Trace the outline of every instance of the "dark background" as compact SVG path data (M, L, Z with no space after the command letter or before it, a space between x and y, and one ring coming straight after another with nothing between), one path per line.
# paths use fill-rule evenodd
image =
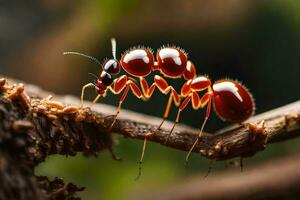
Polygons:
M246 0L242 1L234 0L191 0L187 1L175 0L171 1L161 0L112 0L75 1L59 0L34 0L22 1L0 1L0 73L9 76L39 85L45 89L61 94L71 94L79 96L82 85L94 79L88 73L97 73L102 69L88 60L78 57L62 57L62 51L78 51L92 55L101 60L111 57L110 37L115 37L117 41L117 51L118 57L131 46L143 45L151 47L154 51L165 44L177 45L186 50L190 58L196 65L198 74L206 74L214 81L224 78L229 78L240 81L248 87L254 96L258 113L298 100L300 95L299 73L300 53L300 2L291 0L258 1ZM38 174L63 177L67 181L71 181L88 188L81 195L87 199L112 199L129 198L139 192L146 192L160 190L174 182L190 177L195 173L205 173L209 161L197 155L192 156L190 168L186 169L183 164L185 153L150 143L146 153L142 179L137 182L133 181L137 173L137 162L139 158L141 145L141 141L130 141L119 137L116 152L124 159L121 163L111 160L107 152L100 154L99 158L85 158L80 155L73 158L67 158L60 156L52 156L36 170ZM142 102L130 94L124 104L124 108L161 117L168 98L157 92L149 102ZM246 167L259 162L299 151L299 138L279 144L275 144L246 161ZM182 115L182 122L195 127L200 127L203 119L203 111L194 111L189 107ZM210 132L229 124L219 120L213 112L205 129ZM111 94L101 102L116 105L119 99ZM169 80L174 87L180 88L183 80ZM217 163L213 170L224 170L223 163ZM91 100L95 94L92 89L86 97ZM174 120L176 110L173 108L170 119ZM148 77L150 82L153 77Z

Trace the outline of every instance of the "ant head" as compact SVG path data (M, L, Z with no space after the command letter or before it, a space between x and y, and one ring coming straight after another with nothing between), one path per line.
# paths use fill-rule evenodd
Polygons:
M121 68L121 66L118 60L114 59L109 59L108 62L107 60L103 66L103 70L113 75L118 74L120 72Z
M103 70L100 74L96 83L96 84L98 87L105 86L107 87L111 85L112 84L114 79L112 75L109 73ZM102 86L99 86L100 85Z
M106 91L107 87L111 85L112 84L114 79L113 80L113 76L109 73L103 70L100 74L97 80L94 84L96 89L96 92L99 94L104 94Z

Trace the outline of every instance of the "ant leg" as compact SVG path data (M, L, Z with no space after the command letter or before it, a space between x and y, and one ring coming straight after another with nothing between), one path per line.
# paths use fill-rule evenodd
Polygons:
M177 113L175 122L172 127L166 139L164 144L167 144L170 137L172 133L175 128L175 126L179 123L180 115L180 114L182 110L180 108Z
M98 101L101 96L99 93L99 96L98 94L92 102L93 105Z
M152 95L156 87L156 85L154 82L149 88L149 86L145 78L143 77L138 78L140 79L140 84L145 100L149 99Z
M117 114L115 116L113 121L108 129L108 132L110 132L115 123L117 119L117 117L120 112L122 104L127 95L129 90L129 87L128 84L119 102L119 105L117 109ZM117 156L116 156L111 147L108 149L111 155L114 160L121 160L121 158Z
M154 132L154 133L158 131L161 127L169 115L169 113L170 109L173 99L176 106L179 106L180 102L180 98L176 91L172 86L168 86L168 84L166 80L160 76L156 75L155 75L154 79L154 83L152 84L150 88L149 88L147 83L145 79L143 78L140 79L140 83L142 87L142 89L145 94L146 91L146 95L144 95L148 98L150 98L153 93L155 86L165 95L171 92L166 108L164 114L162 122L160 124ZM179 121L179 115L177 118L178 118Z
M193 144L188 153L185 160L185 164L187 165L188 163L189 157L194 148L198 142L202 135L203 130L206 123L209 117L211 108L211 96L208 101L208 103L206 111L206 115L203 123L199 132L198 136L196 140Z
M243 172L244 162L243 161L243 157L240 157L240 168L241 172Z
M143 97L141 92L137 85L131 80L128 80L126 83L126 85L124 93L123 93L119 102L118 109L117 107L117 112L111 125L110 124L109 132L113 127L113 126L115 123L118 115L119 115L121 108L121 107L123 103L126 98L130 88L132 92L136 97L141 98Z
M147 142L147 137L151 136L157 133L157 132L161 127L167 118L169 113L170 108L172 100L172 95L170 95L167 106L165 110L164 118L163 119L159 126L155 129L155 131L147 133L148 134L145 134L143 145L141 153L141 155L139 163L139 171L138 175L135 180L138 180L140 178L142 169L142 165L145 151Z
M171 107L172 102L173 98L172 93L169 97L168 102L165 109L163 117L163 119L159 125L155 130L153 133L154 135L159 129L160 131L160 129L167 118L168 118L170 109Z
M137 177L136 176L135 180L138 180L140 177L142 173L142 165L145 151L146 147L147 139L147 134L144 138L144 140L142 148L142 152L141 157L139 163L139 169Z
M122 104L126 97L130 88L129 85L127 85L123 94L122 95L118 105L116 114L113 121L110 126L108 130L109 131L111 130L116 121L118 115L119 115L121 108Z
M171 90L171 93L169 97L168 102L165 109L162 122L159 125L153 132L148 132L150 133L145 134L144 141L142 149L141 156L139 163L139 173L137 177L136 176L136 181L141 175L142 165L148 137L153 135L160 129L167 118L168 117L172 102L174 99L175 105L177 105L178 106L180 102L180 98L176 91L172 86L168 86L168 83L161 77L157 75L155 75L154 80L154 82L150 87L144 77L140 77L140 83L144 96L146 100L150 98L152 95L156 87L164 94L168 94Z
M95 87L93 83L89 83L85 85L82 87L80 102L80 107L83 107L83 101L85 90L86 88L91 87Z
M146 147L147 143L147 138L150 136L154 135L161 127L169 115L169 113L173 98L173 93L171 93L169 97L168 102L165 109L163 117L163 119L157 128L152 132L146 133L145 135L141 153L141 155L139 163L139 169L138 176L134 179L137 180L140 178L142 171L142 165ZM149 99L152 95L154 91L156 86L160 89L161 85L157 85L156 81L155 83L153 83L149 88L149 86L146 80L142 77L140 77L140 83L145 99ZM170 88L166 87L167 88L163 88L162 90L167 93L169 90L170 92Z
M181 111L184 110L190 101L191 99L191 95L189 95L180 106L178 110L175 122L172 127L170 131L164 144L167 144L168 141L170 136L171 136L172 133L175 128L175 127L179 122Z
M209 166L207 172L204 177L205 178L207 178L210 173L212 169L212 166L215 160L211 159L209 163Z
M177 106L180 102L180 100L179 96L172 86L168 86L168 83L161 77L157 75L154 78L154 82L150 87L144 77L140 77L140 83L144 96L145 99L149 99L152 95L156 87L164 94L168 94L171 90L171 93L169 97L168 102L165 109L162 122L159 125L152 133L153 134L155 134L162 126L165 121L169 115L169 113L171 106L173 98L175 103Z
M120 157L116 156L116 155L113 150L112 147L109 147L108 149L112 158L114 159L112 160L121 161L122 159Z
M169 112L171 105L173 97L172 93L169 98L168 103L165 110L163 119L159 126L156 128L154 132L150 132L146 134L145 134L142 150L140 159L139 164L139 171L138 175L135 180L138 180L140 178L142 169L142 165L145 151L147 142L147 137L154 135L161 127L167 118L169 114Z
M160 76L156 75L155 75L154 79L154 83L149 87L148 83L147 82L144 77L140 77L140 83L145 99L149 99L152 95L155 89L156 86L160 91L161 92L166 95L170 92L171 93L164 113L162 122L161 122L157 128L153 133L157 132L161 127L169 115L170 107L171 109L172 100L174 100L176 106L178 106L180 102L180 98L176 91L172 86L168 86L168 84L166 80Z
M100 94L96 96L92 102L92 105L89 107L92 108L93 106L94 105L95 105L97 101L98 101L101 96Z

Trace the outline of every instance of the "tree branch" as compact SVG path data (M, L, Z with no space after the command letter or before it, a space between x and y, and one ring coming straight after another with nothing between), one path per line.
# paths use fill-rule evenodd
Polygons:
M200 152L202 156L212 159L223 160L239 156L243 157L250 156L265 148L266 143L278 142L293 137L299 136L300 132L300 101L257 115L240 125L235 125L222 130L215 134L204 133L193 152ZM106 130L111 123L116 109L115 107L102 104L93 105L92 110L88 107L81 109L75 105L79 105L79 99L71 96L60 96L54 95L56 100L62 103L61 108L56 108L56 112L51 112L50 117L61 119L63 117L68 116L75 120L76 123L91 122L96 126L98 130ZM144 139L145 135L151 130L155 130L161 119L126 110L122 111L112 130L114 132L129 138L138 139ZM197 136L197 130L183 125L178 125L168 142L167 146L181 150L188 151L195 140ZM165 139L169 132L172 122L166 122L166 126L148 140L164 145ZM50 93L30 84L26 84L26 90L31 97L46 98ZM51 111L51 101L46 102L39 99L34 99L31 104L37 105L31 105L33 112L40 112L35 108L42 106ZM63 109L73 108L75 113L65 113ZM91 106L87 101L84 105ZM74 121L72 120L65 123L73 123ZM49 111L45 114L49 115Z
M271 200L279 200L286 199L293 200L299 199L300 191L300 155L298 155L274 161L269 161L254 168L242 173L238 172L224 172L220 174L213 174L207 179L203 179L203 176L197 176L177 184L168 188L163 191L155 193L149 193L148 196L144 194L142 199L171 200L196 200L200 199L211 200L229 200L233 199L252 200L262 200L266 199ZM140 197L134 198L129 199L141 199Z
M115 112L115 107L102 104L94 105L91 111L91 103L85 102L90 107L80 108L78 98L67 96L55 96L55 101L50 98L51 93L42 90L36 86L28 84L23 85L18 81L8 78L0 80L0 186L0 199L76 199L74 193L83 189L70 184L66 186L59 178L51 181L44 177L38 177L34 176L33 170L36 165L44 161L47 156L53 154L69 155L73 156L78 152L82 152L86 155L96 155L103 149L112 149L112 139L109 129L114 116L110 115ZM211 159L222 160L238 156L250 156L264 148L266 143L281 141L291 137L299 136L300 122L300 101L294 103L257 116L249 120L250 125L246 123L228 128L215 135L205 133L194 150L204 156ZM156 128L161 119L129 111L122 110L121 114L111 130L128 138L143 139L148 132ZM190 148L196 138L197 130L180 124L171 136L167 146L186 151ZM166 122L167 127L159 131L149 140L163 144L170 130L171 122Z

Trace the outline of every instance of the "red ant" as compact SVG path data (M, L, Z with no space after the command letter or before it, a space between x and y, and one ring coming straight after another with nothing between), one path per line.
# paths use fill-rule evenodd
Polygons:
M226 79L217 81L212 85L210 79L204 76L199 76L195 78L188 80L182 87L180 96L185 98L178 110L175 122L167 138L166 142L167 144L168 139L172 133L176 125L179 121L180 115L181 113L186 107L191 100L192 106L195 110L207 106L206 111L205 117L200 130L197 138L190 149L187 155L185 160L187 165L190 154L196 145L201 137L204 127L209 117L211 109L211 104L213 101L213 106L215 111L220 118L224 120L235 122L240 122L244 121L254 114L255 106L253 98L251 94L245 86L236 81ZM207 89L207 92L200 98L197 92L203 91Z
M172 102L173 100L175 105L179 106L181 97L184 97L185 99L179 108L175 122L166 140L167 143L169 137L172 133L176 125L179 121L180 113L188 104L191 100L194 109L202 108L207 105L205 120L202 125L197 139L194 143L187 156L186 161L201 136L204 127L210 113L211 105L211 101L213 100L215 111L223 120L237 121L239 122L249 118L254 111L254 104L253 99L247 88L237 82L229 80L222 80L218 81L211 86L211 82L207 77L203 76L196 77L196 72L194 64L188 60L184 51L178 48L172 47L164 47L157 51L157 61L154 60L153 52L146 48L134 48L128 51L122 56L120 62L116 58L116 40L111 39L113 59L110 59L103 64L103 68L95 83L89 83L83 86L81 94L81 107L83 103L84 92L87 87L94 87L98 95L93 101L94 104L101 96L105 96L108 88L114 94L119 94L124 90L118 105L117 112L111 125L110 130L112 128L121 109L121 107L130 89L136 97L146 100L151 97L156 87L164 94L170 94L169 98L162 121L155 131L147 134L144 139L141 158L139 164L139 174L137 178L141 175L141 166L143 159L146 146L147 137L153 135L161 127L168 116ZM149 87L145 77L155 70L159 70L164 76L171 78L179 78L183 77L186 81L181 90L181 95L179 96L175 89L171 86L169 86L166 80L160 76L155 75L153 84ZM142 92L131 77L124 75L114 80L113 76L119 73L122 67L129 75L139 78ZM96 58L77 52L65 52L64 55L72 54L86 57L101 65L101 64ZM207 89L208 91L200 98L197 92L201 91ZM113 83L113 89L111 86Z

